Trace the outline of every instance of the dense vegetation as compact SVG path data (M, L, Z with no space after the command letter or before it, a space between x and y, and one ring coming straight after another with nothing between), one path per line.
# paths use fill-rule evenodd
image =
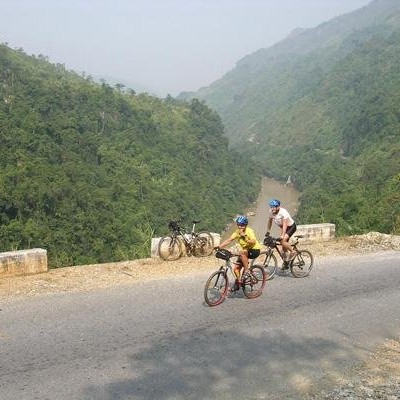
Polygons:
M244 169L235 167L242 164L240 156L229 150L220 117L198 100L183 104L169 97L163 100L130 90L124 91L122 85L97 84L88 76L81 76L71 71L66 71L63 65L49 63L44 56L34 57L0 44L0 251L39 247L47 249L50 267L113 261L149 256L151 236L166 234L168 219L181 217L188 225L193 218L202 219L199 228L220 231L234 214L256 197L260 182L247 182L248 176L254 174L251 167ZM237 186L247 188L237 192Z
M262 168L265 174L283 180L289 176L302 193L298 219L301 223L335 222L338 234L355 234L375 230L386 233L400 233L400 2L392 0L375 0L368 6L354 13L335 19L312 30L298 32L272 48L262 50L241 60L234 69L219 81L195 94L187 94L181 97L195 97L203 99L220 113L225 124L232 148L247 147L247 152Z

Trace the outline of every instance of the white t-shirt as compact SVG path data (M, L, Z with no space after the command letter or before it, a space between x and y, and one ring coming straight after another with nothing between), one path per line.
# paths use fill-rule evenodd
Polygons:
M284 219L288 219L288 227L293 225L294 221L287 210L284 208L280 207L280 208L277 214L275 216L272 212L272 210L269 211L269 217L273 219L276 224L281 228L282 228Z

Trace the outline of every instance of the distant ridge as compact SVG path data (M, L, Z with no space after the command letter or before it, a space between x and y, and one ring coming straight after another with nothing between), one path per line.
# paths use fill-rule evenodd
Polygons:
M284 181L290 174L294 185L303 192L298 218L315 222L337 222L339 234L365 233L370 230L392 233L399 231L400 202L396 192L400 192L398 175L400 170L398 115L398 89L400 85L400 0L374 0L368 5L350 13L332 19L311 29L297 30L281 41L268 48L261 49L240 59L235 67L218 80L194 93L181 94L181 99L200 98L221 115L231 148L239 150L261 166L265 174ZM383 203L387 214L383 219L371 218L369 204ZM397 214L392 213L393 200Z

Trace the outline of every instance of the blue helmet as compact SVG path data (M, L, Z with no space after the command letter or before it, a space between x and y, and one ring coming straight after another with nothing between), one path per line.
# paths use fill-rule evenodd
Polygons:
M236 218L236 223L240 225L247 225L248 223L248 218L245 216L241 215Z
M272 207L279 207L281 203L279 200L275 199L271 199L269 202L269 206Z

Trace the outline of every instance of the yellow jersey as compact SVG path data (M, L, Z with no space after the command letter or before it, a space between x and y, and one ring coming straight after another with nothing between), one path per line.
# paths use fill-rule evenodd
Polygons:
M240 233L239 228L235 230L230 237L233 240L237 240L238 244L244 249L261 249L261 245L257 239L255 234L253 230L247 226L244 232L245 236L243 239L240 235ZM249 244L246 240L255 240L255 242L253 245Z

